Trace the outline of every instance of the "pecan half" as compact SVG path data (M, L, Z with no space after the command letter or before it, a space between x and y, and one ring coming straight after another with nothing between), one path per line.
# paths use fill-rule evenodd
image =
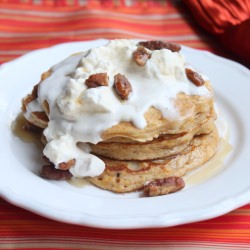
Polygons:
M129 95L132 91L132 87L130 83L126 77L124 75L120 74L116 74L114 77L114 88L118 96L123 100L127 100Z
M152 41L143 41L139 42L139 46L140 45L151 50L170 49L172 52L177 52L181 50L181 46L179 44L168 42L166 42L158 40L154 40Z
M75 159L72 159L66 162L59 163L58 168L59 166L59 169L63 170L67 170L74 165L75 165Z
M204 85L205 82L203 78L196 72L188 68L186 68L185 71L187 78L191 81L197 86L201 86Z
M150 182L144 186L144 194L147 196L156 196L163 195L175 192L183 188L184 188L185 184L182 178L180 177L170 176L172 177L169 177L161 179L157 179L153 181Z
M136 51L133 52L133 56L132 56L134 61L140 66L144 66L149 58L151 57L151 55L144 47L140 46L141 47L138 47Z
M49 165L45 165L42 167L41 176L44 178L54 180L68 180L72 178L74 176L68 171L70 170L65 170L55 169L55 167L51 164Z
M86 79L85 84L86 84L88 88L94 88L102 86L108 86L108 79L109 81L107 73L95 73L97 74L90 75L88 79Z

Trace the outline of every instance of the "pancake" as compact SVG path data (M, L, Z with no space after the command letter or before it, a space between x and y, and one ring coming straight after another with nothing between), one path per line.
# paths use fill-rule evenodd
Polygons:
M164 134L150 141L145 142L141 142L130 140L123 140L122 137L118 138L113 138L109 140L101 142L97 144L90 144L91 149L91 153L113 159L120 160L149 160L162 158L177 154L186 148L195 135L203 134L207 134L211 132L214 126L214 119L210 118L204 122L204 124L198 127L193 128L193 130L188 132L184 132L176 134Z
M159 160L153 161L145 161L141 162L135 161L119 161L103 158L105 165L105 171L100 176L88 178L90 182L99 187L105 189L120 193L129 192L143 189L144 185L148 182L157 179L167 178L172 176L179 177L183 176L192 170L200 166L209 160L217 151L219 140L218 132L215 126L210 134L196 136L186 148L180 153L174 156Z
M128 138L134 141L146 142L158 137L163 134L168 134L187 133L195 127L200 126L209 118L216 119L216 114L214 110L214 101L211 89L210 83L206 82L206 86L211 92L211 96L210 98L199 96L193 96L182 94L178 95L175 101L177 109L180 114L180 116L175 119L167 119L163 117L161 112L152 106L146 111L144 116L147 124L146 128L140 129L136 127L130 122L121 122L102 132L101 137L103 141L112 138L122 137L123 138ZM37 112L27 112L30 103L36 98L34 93L24 98L22 104L24 113L27 120L31 123L42 128L46 128L49 120L48 116L49 110L49 106L46 102L42 104L43 111Z
M181 46L175 44L158 41L139 42L128 40L112 40L107 45L72 55L52 67L41 75L41 80L22 101L22 112L29 123L43 129L42 140L44 144L43 154L46 162L41 171L41 176L50 179L62 180L74 178L86 178L92 183L100 188L120 193L142 190L147 183L146 193L154 195L177 191L184 187L181 177L192 170L201 166L215 154L219 143L219 136L215 124L217 117L214 107L214 95L210 80L198 73L191 67L186 65L185 59L180 52ZM162 189L158 187L154 190L154 185L166 185Z

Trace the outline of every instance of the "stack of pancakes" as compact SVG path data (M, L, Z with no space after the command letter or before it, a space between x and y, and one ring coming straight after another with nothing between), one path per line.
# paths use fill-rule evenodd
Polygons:
M121 122L104 131L101 135L102 140L96 144L89 143L92 153L105 162L105 170L101 175L93 177L86 177L90 182L99 187L116 192L123 193L143 189L146 183L156 180L171 177L181 177L208 161L216 152L219 141L217 129L215 125L216 115L214 108L214 100L211 86L209 82L205 80L205 85L211 94L210 97L206 96L190 95L179 93L176 97L174 104L179 114L178 118L170 119L165 118L160 111L151 106L144 115L147 125L144 129L137 128L130 122ZM26 118L28 123L42 129L46 128L49 121L49 105L45 102L42 106L43 110L38 112L31 112ZM48 162L42 169L42 176L51 179L68 179L73 178L67 167L64 169L55 169L52 163ZM42 73L41 82L33 88L32 93L25 97L22 102L22 109L23 113L27 113L27 105L32 101L37 99L39 84L50 75L50 71ZM43 136L43 144L47 143Z
M157 179L165 178L173 176L181 177L195 168L200 166L210 159L216 152L219 140L217 129L214 123L216 116L213 105L213 99L209 99L201 96L188 96L183 94L179 94L176 103L182 116L179 120L168 120L162 117L161 113L156 108L151 108L144 114L147 122L147 127L141 130L136 128L130 123L121 123L105 131L102 136L103 141L95 145L91 144L92 153L101 157L105 163L105 172L99 176L88 178L91 182L100 187L117 192L126 192L141 189L148 182Z

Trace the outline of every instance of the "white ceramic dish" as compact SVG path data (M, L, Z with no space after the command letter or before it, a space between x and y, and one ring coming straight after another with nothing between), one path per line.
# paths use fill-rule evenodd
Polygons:
M34 144L23 142L11 132L11 124L20 110L20 101L32 88L39 79L41 73L70 54L106 43L105 39L96 41L68 43L59 45L46 49L34 51L0 67L0 129L1 133L0 148L0 193L2 197L14 204L49 218L65 222L104 228L131 228L162 227L176 225L208 219L221 215L250 202L250 170L249 166L250 158L250 118L249 114L250 106L250 71L237 63L221 58L210 53L183 47L183 52L190 63L209 77L214 87L217 103L224 116L230 125L230 142L233 147L233 151L227 159L224 167L201 183L194 185L189 185L183 190L173 194L158 197L146 198L139 197L139 193L117 194L102 190L90 185L79 188L62 181L50 181L40 178L37 173L42 163L40 159L41 154Z

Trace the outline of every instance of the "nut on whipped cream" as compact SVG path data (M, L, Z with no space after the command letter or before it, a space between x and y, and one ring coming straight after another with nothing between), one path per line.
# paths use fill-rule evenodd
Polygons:
M187 75L185 59L178 49L165 48L155 49L142 45L133 40L112 40L103 46L91 49L85 52L72 55L51 68L50 73L39 85L37 99L28 104L26 116L31 112L42 110L42 106L46 100L49 106L48 125L43 131L47 141L43 153L58 169L62 162L68 162L74 158L74 164L68 169L74 177L98 176L104 171L105 165L101 159L91 153L88 143L96 144L102 140L101 134L107 129L122 122L130 122L136 127L143 130L147 125L144 114L150 107L154 107L162 112L163 117L170 119L178 118L178 111L173 102L177 94L182 93L189 95L211 95L208 90L203 84L197 85L191 80L196 78L191 68Z

